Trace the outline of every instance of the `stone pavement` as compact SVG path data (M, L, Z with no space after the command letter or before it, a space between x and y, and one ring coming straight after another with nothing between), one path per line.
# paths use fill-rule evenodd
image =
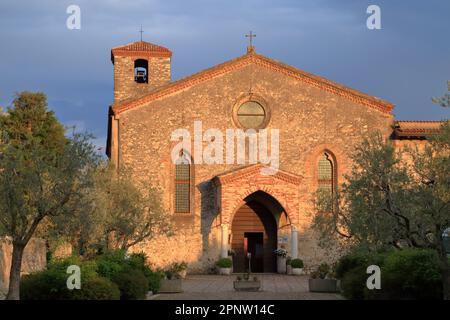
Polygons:
M236 292L233 288L233 282L236 278L236 275L227 276L213 275L189 275L183 282L183 293L165 294L157 294L151 297L151 299L160 300L338 300L343 299L341 295L332 293L311 293L308 289L308 276L296 276L273 274L259 274L258 277L262 283L262 290L258 292Z

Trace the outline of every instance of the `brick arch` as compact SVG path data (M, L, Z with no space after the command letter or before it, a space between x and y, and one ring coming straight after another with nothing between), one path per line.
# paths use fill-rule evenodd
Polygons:
M269 186L264 186L258 187L256 186L245 190L234 202L230 207L228 211L228 215L227 220L229 224L231 224L236 213L246 202L245 199L249 196L259 191L264 193L269 196L281 206L286 214L291 224L295 224L297 221L296 217L291 211L287 209L288 205L285 201L279 199L281 198L274 196L274 192Z
M286 213L291 223L298 224L299 206L299 188L302 177L279 169L273 175L266 175L262 173L266 166L259 164L250 166L239 168L215 177L214 181L217 187L220 210L221 223L226 224L230 224L235 213L244 203L244 199L257 191L261 191L269 195L276 200Z
M311 179L311 184L316 190L317 184L318 167L317 166L319 158L323 153L328 153L331 157L333 163L336 186L342 183L344 179L344 176L350 166L350 160L348 156L343 152L341 148L336 145L326 144L322 144L315 147L309 154L305 160L305 172L307 177L308 175Z

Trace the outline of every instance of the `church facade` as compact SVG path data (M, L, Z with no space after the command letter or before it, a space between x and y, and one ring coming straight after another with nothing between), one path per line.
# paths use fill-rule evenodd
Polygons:
M176 81L171 81L171 65L172 53L168 48L141 41L111 49L111 57L114 67L114 101L109 110L107 152L111 162L130 171L130 177L143 192L151 186L161 190L163 204L175 227L175 234L170 237L161 237L139 245L133 250L145 251L154 265L163 267L173 262L186 261L192 272L206 272L221 257L226 257L233 251L233 267L236 272L244 271L250 252L252 269L256 272L276 272L275 249L284 247L292 258L302 258L308 271L322 262L329 262L341 255L338 244L335 250L326 251L319 247L317 237L311 227L313 211L313 196L318 188L334 188L343 182L345 174L351 169L351 154L364 135L376 130L399 145L423 143L428 135L438 131L439 122L395 121L393 114L393 104L303 71L256 53L253 47L249 47L245 55ZM258 149L258 155L254 157L251 141L258 147L266 145L266 150Z

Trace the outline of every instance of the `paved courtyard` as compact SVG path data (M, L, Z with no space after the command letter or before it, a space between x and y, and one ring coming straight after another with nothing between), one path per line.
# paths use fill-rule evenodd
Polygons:
M339 294L329 293L311 293L308 289L308 276L295 276L272 274L261 274L257 276L261 279L262 285L262 290L258 292L236 292L233 288L233 282L236 278L235 274L230 276L210 275L189 275L183 282L183 288L184 292L171 294L157 294L151 297L151 299L160 300L337 300L344 299Z

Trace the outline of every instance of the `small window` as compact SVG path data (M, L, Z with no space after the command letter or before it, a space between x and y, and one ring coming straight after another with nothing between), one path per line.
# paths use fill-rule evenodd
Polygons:
M247 101L240 106L237 111L237 118L239 123L243 128L250 129L255 129L263 127L266 119L266 114L265 110L262 105L257 102L253 101Z
M175 213L186 213L190 212L191 186L191 166L189 161L185 154L181 154L175 165Z
M331 192L333 192L334 184L334 167L333 163L329 154L325 153L324 152L319 159L318 164L318 188L321 190L325 190Z
M148 83L148 61L144 59L136 59L134 63L134 76L135 82L140 83Z

